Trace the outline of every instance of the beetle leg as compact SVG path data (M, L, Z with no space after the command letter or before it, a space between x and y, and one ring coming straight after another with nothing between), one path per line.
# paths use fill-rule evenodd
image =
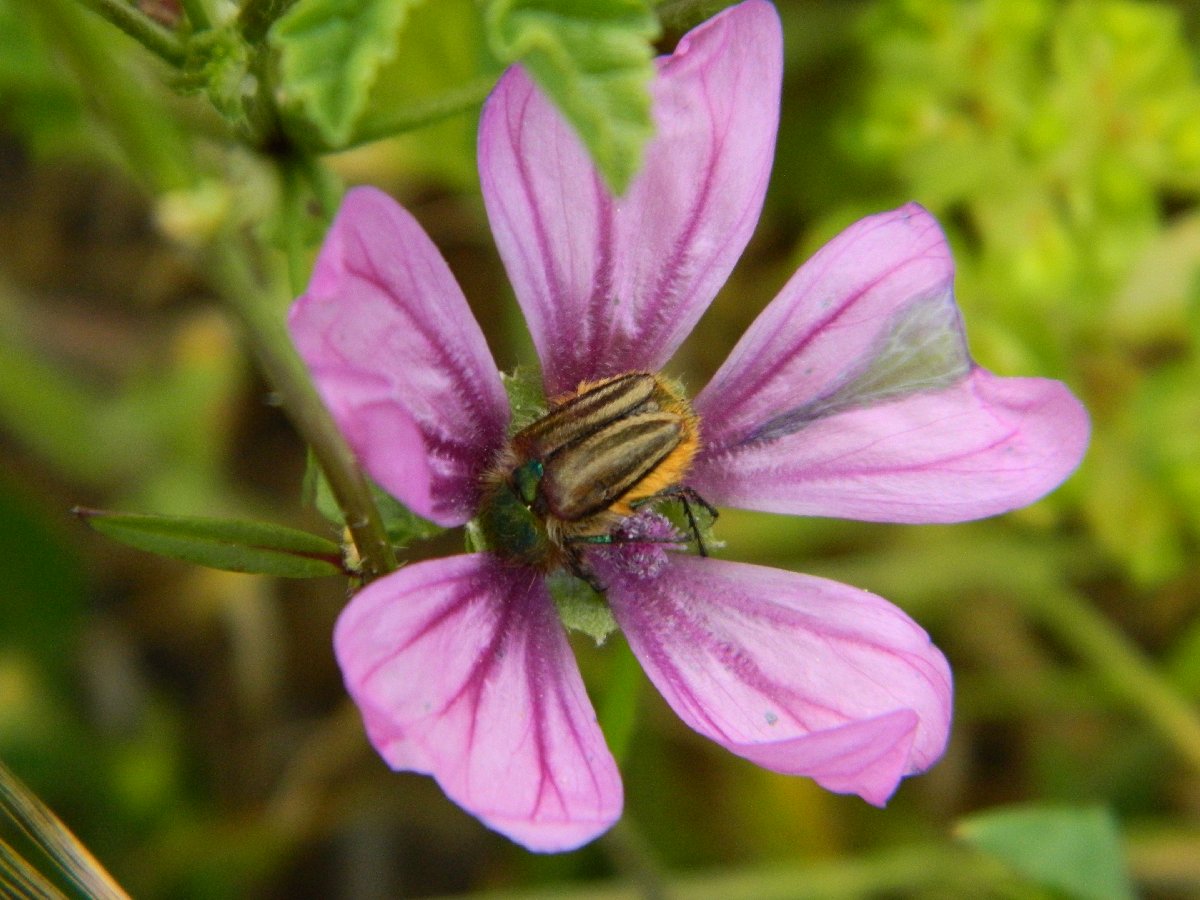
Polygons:
M630 503L631 508L637 509L649 503L672 499L679 501L687 519L689 529L697 545L699 555L705 557L709 556L692 504L700 505L710 517L710 526L718 517L719 511L707 501L693 488L683 485L674 485L648 497L640 498Z

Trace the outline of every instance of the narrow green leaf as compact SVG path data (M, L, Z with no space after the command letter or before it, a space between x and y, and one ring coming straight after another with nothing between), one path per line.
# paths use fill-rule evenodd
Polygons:
M1123 860L1123 852L1117 824L1108 810L1095 807L1082 808L1029 806L997 810L973 816L961 822L958 828L958 835L979 849L997 858L1040 885L1055 889L1080 900L1132 900L1134 894Z
M334 149L347 145L381 68L395 56L399 35L410 11L424 0L300 0L271 27L270 40L279 55L280 104L316 129L326 145Z
M645 0L492 0L487 11L488 38L493 51L503 62L521 62L574 127L610 188L619 195L628 187L640 165L645 144L653 134L649 85L654 73L652 42L659 33L657 20Z
M73 512L96 531L121 542L145 551L222 570L297 578L318 577L342 573L340 546L331 541L306 532L267 523L201 518L129 514L77 508Z

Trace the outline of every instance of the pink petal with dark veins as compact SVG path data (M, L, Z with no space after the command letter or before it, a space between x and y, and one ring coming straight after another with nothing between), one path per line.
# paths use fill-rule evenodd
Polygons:
M478 478L504 440L510 411L493 359L459 288L439 252L410 214L384 193L364 186L348 192L322 247L308 290L292 307L288 328L339 428L373 479L415 512L445 526L463 524L473 515L478 502Z
M778 772L811 777L830 791L858 794L878 806L886 801L902 777L928 769L944 751L951 719L951 675L945 659L920 627L894 605L873 594L828 580L774 569L673 553L662 575L648 579L618 578L602 570L614 614L645 671L677 714L692 728L735 753Z
M367 586L353 598L340 617L335 632L335 649L349 691L361 709L371 742L393 768L431 774L450 798L489 826L534 851L572 850L604 832L620 815L623 797L619 774L604 741L553 604L539 572L505 565L489 554L471 554L413 564Z
M479 164L484 197L498 246L533 336L550 396L575 389L581 380L662 366L686 336L728 276L757 223L771 167L778 118L783 42L777 14L768 2L747 0L700 25L681 40L673 55L661 58L653 92L657 134L647 149L644 166L625 197L611 197L575 134L526 74L515 66L503 76L484 108L479 137Z

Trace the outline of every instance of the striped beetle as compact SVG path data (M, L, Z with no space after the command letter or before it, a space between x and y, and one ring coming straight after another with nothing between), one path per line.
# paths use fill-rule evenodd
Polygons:
M579 554L581 544L614 544L613 528L639 508L665 498L680 499L702 555L706 553L691 503L701 504L714 518L717 512L682 483L699 446L698 418L679 389L661 377L647 372L634 372L580 385L576 392L556 399L547 413L515 434L495 465L485 475L479 525L488 549L509 560L548 571L561 565L599 589Z

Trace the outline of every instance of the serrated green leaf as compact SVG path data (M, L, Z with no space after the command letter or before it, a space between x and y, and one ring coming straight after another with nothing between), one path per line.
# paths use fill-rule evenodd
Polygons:
M281 105L315 127L326 145L334 149L348 144L381 68L395 57L399 35L410 11L424 0L300 0L271 27L270 40L279 55Z
M76 508L75 513L93 529L113 539L145 551L222 570L297 578L318 577L342 573L340 546L332 541L310 533L268 523L189 517L179 517L118 513Z
M396 57L381 69L351 140L354 144L386 137L404 136L389 147L389 160L416 179L426 173L468 192L477 193L476 136L479 108L504 68L490 53L477 0L440 0L435 4L426 3L411 12L400 35Z
M629 186L641 163L644 147L653 133L649 86L654 73L652 41L659 35L658 22L645 0L492 0L487 11L488 39L494 53L504 62L521 62L578 133L610 188L619 195Z
M959 824L958 835L979 849L999 859L1040 885L1064 892L1067 896L1084 900L1131 900L1134 895L1123 861L1123 853L1117 823L1109 812L1101 808L1039 807L1030 806L992 811L970 817Z

